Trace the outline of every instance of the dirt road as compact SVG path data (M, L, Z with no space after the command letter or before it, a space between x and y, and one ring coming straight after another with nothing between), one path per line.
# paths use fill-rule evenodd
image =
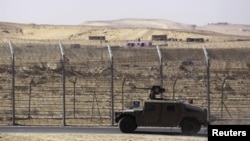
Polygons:
M46 133L26 133L28 134L20 133L0 133L0 141L153 141L181 141L207 141L207 138L205 137L182 136L178 136L160 135L142 135L122 134L117 134L113 135L105 134L82 134L76 133L78 134L72 133L64 133L66 134L58 133L54 133L50 134Z

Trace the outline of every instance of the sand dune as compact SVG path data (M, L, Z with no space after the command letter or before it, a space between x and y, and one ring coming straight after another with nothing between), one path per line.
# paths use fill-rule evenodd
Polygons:
M119 20L103 21L89 21L82 24L82 25L97 26L117 27L136 28L148 28L165 29L190 29L190 30L194 28L194 25L191 25L174 22L169 20L153 19L123 19Z
M216 32L224 34L235 35L246 36L250 36L250 25L233 24L227 23L216 23L208 24L204 26L189 25L189 24L180 23L168 20L158 19L122 19L120 20L100 21L91 21L85 22L81 25L96 26L115 27L122 28L126 27L127 28L146 28L165 29L170 29L189 30L200 30Z
M198 27L195 29L199 30L203 30L216 32L220 33L233 35L246 36L250 36L250 25L231 24L227 23L218 23L216 24L209 24L205 26Z

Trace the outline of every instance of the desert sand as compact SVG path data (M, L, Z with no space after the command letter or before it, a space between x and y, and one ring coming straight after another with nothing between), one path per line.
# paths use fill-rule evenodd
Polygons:
M12 23L0 22L0 44L7 44L10 39L15 43L19 42L28 44L32 42L47 43L57 42L61 40L65 43L93 44L98 41L89 41L88 36L105 36L107 41L113 45L118 41L131 40L135 40L139 38L143 40L150 40L152 35L166 34L170 38L174 38L178 39L178 42L174 42L168 43L168 46L185 46L186 42L184 42L187 37L196 37L203 38L207 41L206 46L226 47L235 46L245 46L250 47L250 25L233 25L226 23L209 24L209 25L198 27L194 25L189 25L163 20L146 20L124 19L126 20L106 21L102 21L86 22L81 25L44 25ZM161 141L165 140L172 141L206 141L207 137L180 136L158 135L151 135L119 134L114 134L110 135L104 134L66 134L24 133L26 134L18 133L0 133L0 141L74 141L134 141ZM188 45L186 46L196 46L197 44ZM200 43L198 46L202 46Z
M139 38L142 40L151 40L152 35L167 35L168 38L172 38L177 39L178 43L185 44L186 38L190 37L199 38L203 38L210 43L218 42L223 43L221 42L236 41L250 41L250 25L237 25L226 23L220 23L210 24L203 26L190 25L171 21L167 20L141 19L120 19L122 20L106 21L95 21L85 22L80 25L47 25L45 24L41 25L32 23L28 24L14 23L0 22L0 35L1 37L0 42L8 42L8 40L12 40L16 42L22 42L26 43L42 41L48 43L55 41L61 40L67 43L92 44L99 41L89 41L89 36L105 36L106 41L114 45L117 42L127 40L135 40ZM171 46L171 43L168 45Z

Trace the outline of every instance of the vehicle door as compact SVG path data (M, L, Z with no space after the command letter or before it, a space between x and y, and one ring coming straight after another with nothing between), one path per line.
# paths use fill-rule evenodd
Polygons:
M161 123L165 125L166 126L176 126L179 120L181 112L180 114L180 105L176 103L168 103L166 104L165 104L161 113Z
M157 123L159 122L160 114L161 114L162 106L164 104L160 103L148 103L146 104L145 104L143 116L144 118L144 123L152 124Z

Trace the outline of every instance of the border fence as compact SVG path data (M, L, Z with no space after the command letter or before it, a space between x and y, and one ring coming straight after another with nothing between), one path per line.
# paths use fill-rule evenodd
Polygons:
M31 44L13 43L9 40L9 44L0 44L0 125L7 125L110 125L114 125L114 112L133 107L134 101L139 102L143 107L143 102L148 99L148 91L144 88L149 88L153 85L161 85L167 90L161 97L172 99L177 99L186 100L193 99L193 103L199 106L208 108L209 113L208 120L212 124L216 123L223 124L231 123L240 124L250 124L250 97L249 93L250 85L250 48L227 48L221 49L201 47L202 48L170 48L162 46L147 48L137 47L133 48L113 47L109 45L97 46L80 45L74 46L70 44L64 44L60 42L57 44Z

